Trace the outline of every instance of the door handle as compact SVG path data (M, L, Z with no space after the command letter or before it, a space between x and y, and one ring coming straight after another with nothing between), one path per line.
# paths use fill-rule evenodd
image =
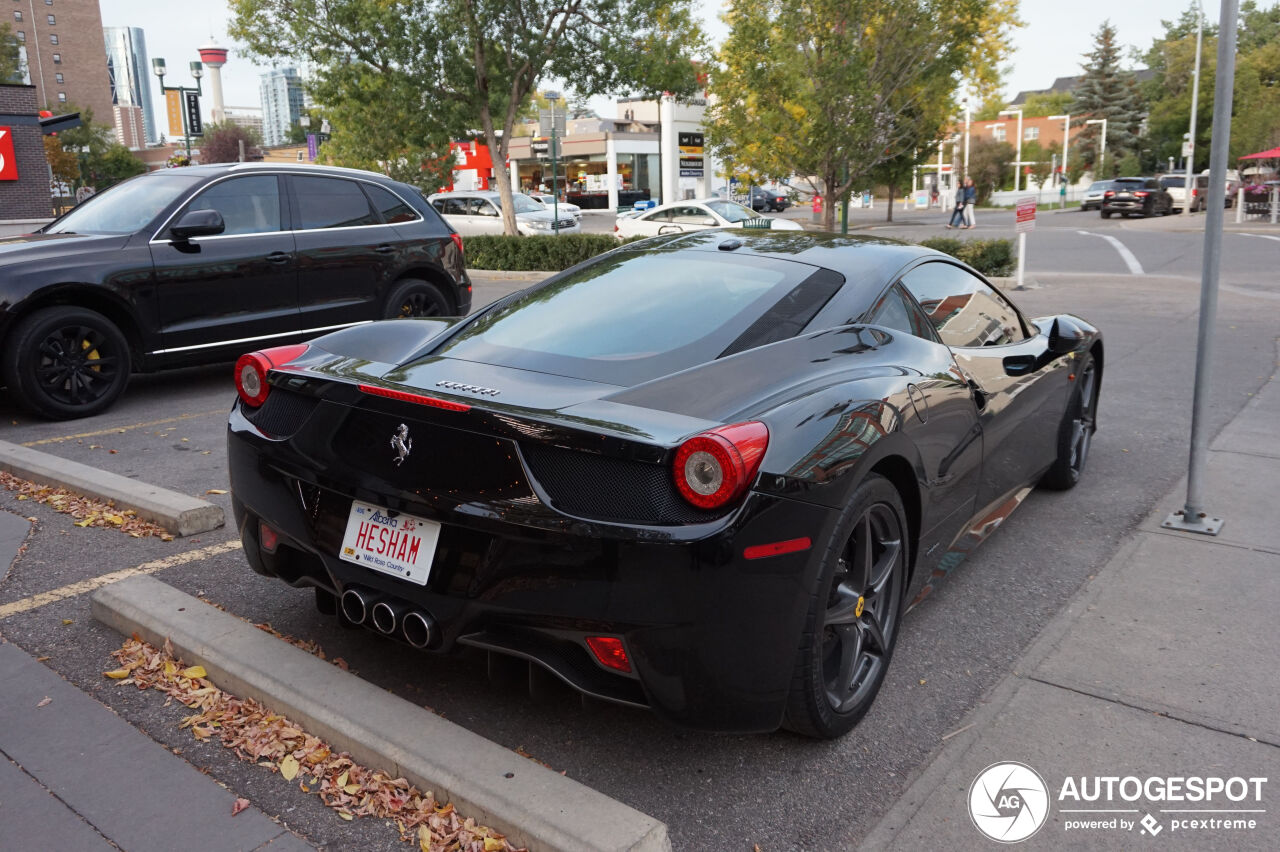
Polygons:
M276 251L268 254L265 259L274 264L284 264L288 262L292 259L292 255L290 253L281 251Z
M375 251L381 254L390 254L395 251L395 247L389 244L379 244L375 249Z

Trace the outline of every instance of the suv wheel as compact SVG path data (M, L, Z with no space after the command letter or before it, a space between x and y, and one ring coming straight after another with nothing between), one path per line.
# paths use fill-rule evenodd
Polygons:
M384 315L388 318L443 317L456 315L448 297L438 287L425 281L417 279L402 279L395 287L388 299Z
M38 310L21 321L6 344L1 370L7 387L26 407L47 418L61 420L90 416L107 409L126 387L130 372L130 355L126 338L111 321L97 312L72 306L56 306Z

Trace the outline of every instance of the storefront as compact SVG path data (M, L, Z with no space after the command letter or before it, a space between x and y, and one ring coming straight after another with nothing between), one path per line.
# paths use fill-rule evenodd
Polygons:
M659 170L659 146L657 133L598 132L571 134L558 141L554 177L549 138L519 137L512 140L509 157L513 186L517 191L557 192L567 201L586 209L612 209L621 205L629 206L640 200L657 199L660 195Z

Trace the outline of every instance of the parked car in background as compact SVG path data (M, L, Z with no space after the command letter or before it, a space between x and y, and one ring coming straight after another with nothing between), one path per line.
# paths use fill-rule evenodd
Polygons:
M255 163L198 166L153 172L126 181L93 196L34 234L0 239L0 376L14 400L51 420L84 417L105 410L124 390L131 372L231 360L256 347L308 340L318 334L383 318L464 315L470 310L471 286L463 264L463 242L414 188L371 172L317 166Z
M787 209L791 204L790 197L785 193L759 186L752 186L749 193L749 206L754 210L765 212L775 211L781 212Z
M1186 175L1168 174L1158 179L1159 185L1170 195L1172 206L1172 212L1181 212L1187 203Z
M790 220L761 216L744 206L732 201L716 198L702 200L674 202L637 214L619 216L613 229L620 239L635 236L652 236L723 227L758 227L776 230L803 230L799 224Z
M496 191L480 190L437 193L427 197L431 205L462 236L480 235L500 235L504 233L500 193ZM558 229L553 225L556 221L551 212L538 201L519 193L512 193L512 199L518 232L526 236L580 233L579 221L566 211L561 210Z
M1206 173L1194 177L1192 194L1191 209L1194 213L1206 210L1209 188L1209 177ZM1228 180L1227 185L1224 189L1224 208L1232 208L1235 202L1238 186L1235 182Z
M1086 190L1082 200L1080 209L1083 211L1094 209L1100 209L1105 191L1111 188L1113 181L1109 180L1094 181Z
M581 209L578 205L562 201L557 202L554 196L544 193L524 193L543 206L546 210L555 212L560 215L567 213L571 215L580 222L581 216Z
M1124 217L1137 214L1145 217L1157 215L1165 215L1173 211L1173 200L1169 192L1162 187L1159 180L1153 177L1123 177L1112 181L1112 187L1104 192L1101 209L1101 218L1109 218L1113 214L1117 213Z

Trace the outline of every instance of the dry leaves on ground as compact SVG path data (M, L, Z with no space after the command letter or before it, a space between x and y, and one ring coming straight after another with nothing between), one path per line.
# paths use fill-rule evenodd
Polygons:
M252 622L248 619L237 615L235 617L278 639L288 643L317 657L321 660L330 662L344 671L356 673L342 657L335 657L330 661L320 644L314 640L307 640L283 633L274 628L269 622ZM224 605L205 598L202 591L198 599L210 606L228 614L233 615Z
M119 510L112 501L103 501L83 496L66 489L42 485L24 480L5 472L0 472L0 485L15 493L18 500L34 500L62 513L69 514L78 520L75 526L109 528L117 529L135 538L157 537L165 541L172 541L174 537L164 528L139 518L134 510Z
M237 698L209 683L201 666L186 667L174 658L168 641L162 651L133 637L112 654L121 667L104 674L120 683L158 690L196 711L181 722L200 741L217 740L245 760L278 772L305 793L313 793L345 820L366 816L394 820L404 841L416 840L423 852L515 852L515 848L499 833L457 813L451 804L439 805L430 792L422 792L405 780L356 764L347 753L334 754L326 743L307 733L284 716L272 713L255 700Z

